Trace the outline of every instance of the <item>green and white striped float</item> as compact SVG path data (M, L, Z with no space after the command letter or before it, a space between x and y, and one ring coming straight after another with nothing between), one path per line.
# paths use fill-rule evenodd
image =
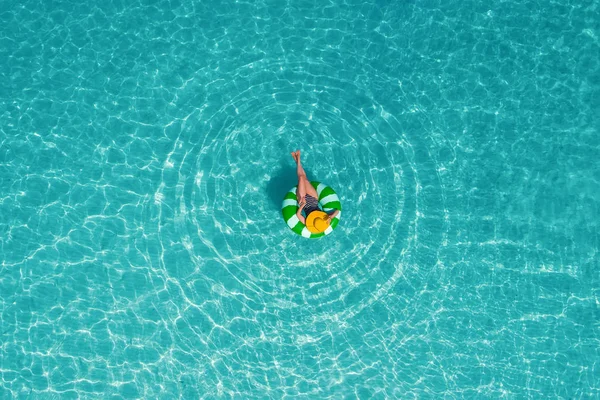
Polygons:
M312 181L311 184L317 192L320 207L326 212L330 212L334 210L339 210L338 214L332 219L329 227L323 233L311 233L305 225L301 223L296 215L298 208L298 203L296 194L297 186L294 186L285 196L282 203L282 214L285 221L292 231L301 236L312 239L322 237L331 233L338 225L341 214L341 204L338 196L332 188L322 183Z

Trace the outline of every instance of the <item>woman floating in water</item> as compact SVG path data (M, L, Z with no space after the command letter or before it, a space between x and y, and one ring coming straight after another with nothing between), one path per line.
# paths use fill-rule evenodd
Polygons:
M298 220L308 228L312 233L325 232L330 225L332 219L338 215L339 211L337 208L329 213L322 211L319 206L319 196L316 190L310 182L302 166L300 158L300 150L290 153L297 164L297 168L298 184L296 194L298 202L298 209L296 213ZM306 217L301 214L304 210Z

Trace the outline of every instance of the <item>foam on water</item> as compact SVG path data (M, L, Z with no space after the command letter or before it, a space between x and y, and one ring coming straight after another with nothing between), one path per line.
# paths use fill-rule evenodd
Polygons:
M529 2L358 2L202 2L161 0L149 3L28 2L6 6L0 13L0 340L0 398L384 398L592 398L600 395L600 379L595 371L600 338L598 327L599 170L598 101L600 62L598 0L585 3ZM301 149L308 176L334 187L344 205L342 225L326 239L309 241L290 232L280 215L281 198L296 181L290 150Z

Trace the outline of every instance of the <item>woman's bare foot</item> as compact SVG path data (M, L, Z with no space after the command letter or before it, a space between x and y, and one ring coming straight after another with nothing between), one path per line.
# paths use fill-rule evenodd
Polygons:
M296 151L291 153L292 156L296 163L298 163L300 154L300 151L298 150Z

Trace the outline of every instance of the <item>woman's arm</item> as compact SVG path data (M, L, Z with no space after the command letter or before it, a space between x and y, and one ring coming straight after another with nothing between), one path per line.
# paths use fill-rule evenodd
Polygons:
M301 210L299 209L296 214L296 215L301 223L304 224L305 224L305 217L301 215Z
M334 212L330 214L329 215L329 216L331 219L337 216L339 212L339 210L334 210Z
M296 213L296 215L299 220L302 224L305 224L305 218L302 214L302 209L303 211L305 204L306 206L306 202L304 198L302 198L299 203L299 207Z

